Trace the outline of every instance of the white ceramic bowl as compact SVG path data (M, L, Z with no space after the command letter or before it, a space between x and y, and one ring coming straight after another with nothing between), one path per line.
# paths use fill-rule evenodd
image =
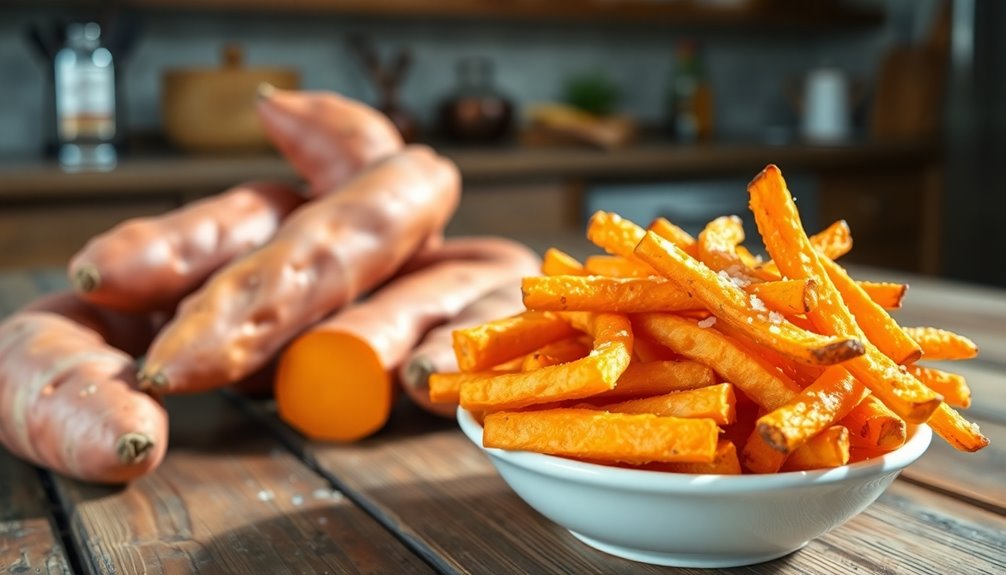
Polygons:
M625 469L585 463L537 453L483 448L504 480L529 505L589 545L610 554L637 561L669 566L714 568L748 565L774 559L798 550L811 540L848 521L877 499L903 469L924 454L932 439L931 429L919 425L902 448L875 459L828 470L744 476L694 475ZM469 439L482 448L482 426L466 411L459 407L457 415L460 426Z

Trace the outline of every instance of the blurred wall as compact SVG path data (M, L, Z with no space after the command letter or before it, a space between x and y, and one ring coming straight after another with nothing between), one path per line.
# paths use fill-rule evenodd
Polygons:
M232 41L245 45L248 65L286 65L300 68L306 88L329 89L369 101L375 97L358 61L346 46L346 35L354 32L373 38L384 54L401 46L413 50L414 64L403 91L404 103L428 123L439 100L453 88L455 61L466 56L484 56L495 62L497 86L519 104L558 98L565 77L582 71L602 71L619 85L622 92L621 108L646 122L657 123L663 119L665 95L673 67L673 48L679 38L699 39L715 93L717 134L726 138L762 138L767 125L796 121L783 87L817 64L837 65L870 85L879 59L900 32L904 19L892 18L876 29L835 31L688 30L663 27L443 21L417 21L352 18L336 15L298 15L238 13L215 14L150 12L142 15L139 41L123 67L127 130L150 130L158 128L160 77L166 67L215 66L223 42ZM31 155L42 147L45 114L46 70L22 38L25 25L58 14L41 10L7 11L0 20L0 139L0 155ZM914 30L924 29L933 1L879 0L863 3L882 5L906 17Z

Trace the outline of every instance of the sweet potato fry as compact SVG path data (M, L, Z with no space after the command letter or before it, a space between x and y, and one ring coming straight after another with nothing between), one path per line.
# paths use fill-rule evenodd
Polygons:
M710 462L714 460L718 438L718 428L712 420L660 417L649 414L616 414L587 409L558 408L547 410L520 412L499 412L488 414L484 422L483 445L488 448L498 448L512 450L528 450L555 455L590 459L598 461L621 461L633 463L644 463L652 461L687 462Z
M494 370L482 372L435 372L430 374L428 380L430 401L436 403L458 403L462 384L466 381L476 380L506 373L518 373L520 370L507 369L505 370Z
M581 334L547 344L525 356L521 365L521 371L531 371L552 365L569 362L583 357L591 351L591 343L588 337Z
M847 273L842 267L826 257L820 257L820 261L855 321L872 344L896 363L901 364L913 363L921 357L922 351L920 347L894 320L884 309L873 301L869 296Z
M819 253L832 260L836 260L850 251L853 243L849 226L845 220L838 220L819 233L812 235L809 239L814 249ZM780 276L779 269L773 261L768 261L758 269L764 273L773 273Z
M886 310L895 310L900 308L908 289L908 285L904 284L885 282L858 281L859 286L863 289L872 300Z
M812 438L797 449L789 456L781 467L781 471L799 471L832 468L844 465L849 462L850 452L849 431L841 425L836 425L825 430Z
M610 402L666 394L671 392L697 389L715 384L715 375L712 368L695 361L687 360L664 360L644 363L632 362L618 379L615 388L590 397L591 402L603 401Z
M677 359L678 357L676 353L657 342L645 337L636 337L634 344L634 361L645 362L652 362Z
M867 353L848 360L844 366L898 415L910 422L917 423L927 420L943 400L940 396L927 388L909 374L900 370L895 362L879 351L864 335L835 287L804 231L795 205L778 168L771 164L749 184L750 204L766 247L784 274L791 279L815 279L819 286L818 305L807 315L821 332L859 340Z
M812 279L804 279L800 280L787 280L767 281L751 284L746 291L756 296L770 309L788 316L808 313L817 303L817 283Z
M711 367L727 380L733 383L755 402L769 410L780 407L799 393L799 387L764 360L747 352L730 339L715 329L698 327L697 322L668 314L639 314L633 318L634 329L685 357Z
M460 370L467 372L484 370L514 358L525 355L546 344L576 334L575 329L565 320L559 316L548 312L529 311L511 317L456 331L452 333L453 344Z
M688 418L708 418L720 425L728 425L734 422L736 415L735 407L736 400L732 384L722 383L692 390L676 391L662 395L602 405L602 409L615 413L651 413L655 415Z
M935 368L912 365L907 367L908 371L926 386L943 396L946 403L954 407L967 408L971 406L971 390L963 376Z
M582 264L570 255L562 251L555 248L548 248L543 256L541 270L543 274L547 276L562 275L583 275L586 273Z
M714 271L727 271L730 275L740 278L747 283L758 280L776 280L778 275L770 273L762 273L758 270L745 264L744 260L737 252L737 246L743 242L745 236L742 222L740 218L734 215L717 217L708 223L698 237L697 259Z
M720 439L717 445L713 461L708 463L689 463L655 462L638 466L639 469L677 473L724 475L738 475L742 473L735 444L728 440Z
M743 469L749 473L762 474L774 473L779 471L786 459L787 455L775 449L767 443L758 431L754 429L750 433L744 443L740 456L740 462Z
M530 310L549 311L592 311L599 312L632 313L655 311L674 311L702 308L702 303L677 284L662 277L632 278L620 278L597 276L566 276L524 277L521 286L525 307Z
M962 451L972 452L977 451L989 445L989 439L982 435L978 425L965 419L955 410L945 403L940 405L930 418L928 423L932 429L955 448Z
M978 354L978 346L968 338L950 331L933 327L905 327L904 330L912 339L918 343L922 350L922 357L927 360L959 360L975 358Z
M850 430L850 445L859 448L881 451L890 451L903 445L907 437L907 427L905 422L874 396L868 396L838 422Z
M607 255L593 255L587 257L584 263L585 274L611 277L630 278L645 278L655 276L652 268L638 261L619 256Z
M757 296L749 296L731 282L720 277L706 266L690 257L675 246L649 231L640 242L635 251L638 256L701 301L718 318L759 344L770 348L794 360L814 365L832 365L860 355L864 352L862 343L854 337L824 336L798 328L782 317L771 316Z
M590 241L610 254L619 256L637 262L645 267L646 263L640 262L633 252L636 246L646 232L640 226L613 213L598 211L590 218L587 228L587 237ZM650 271L650 275L661 275L655 271Z
M613 388L630 362L633 344L633 335L629 320L624 316L616 314L589 314L587 331L594 339L593 351L587 357L566 363L546 367L530 372L487 376L464 381L460 389L460 404L468 410L497 411L522 408L532 405L574 399L581 399Z
M791 453L809 439L843 418L869 394L868 390L842 367L834 366L825 371L814 383L807 387L791 401L759 418L757 424L757 430L762 437L771 447L785 454Z
M698 256L696 239L683 229L662 217L658 217L648 226L647 230L652 231L663 238L673 243L693 257Z

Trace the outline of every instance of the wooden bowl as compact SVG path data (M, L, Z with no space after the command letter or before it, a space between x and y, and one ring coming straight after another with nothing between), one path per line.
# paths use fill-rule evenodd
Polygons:
M298 89L300 75L294 70L282 68L246 68L243 64L243 55L240 47L228 46L224 49L222 65L218 68L172 69L164 73L162 87L162 118L165 132L170 142L182 150L199 153L215 153L255 151L267 148L269 144L256 112L257 89L263 81L281 89Z

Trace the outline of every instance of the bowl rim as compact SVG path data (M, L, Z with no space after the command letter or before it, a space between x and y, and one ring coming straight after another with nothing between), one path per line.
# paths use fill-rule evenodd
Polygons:
M776 490L830 484L852 479L875 477L900 471L921 457L929 447L932 439L932 431L927 425L909 426L909 437L902 447L870 460L822 470L785 472L760 475L725 475L676 473L664 471L628 469L578 461L556 456L526 451L511 451L495 448L487 448L482 445L482 427L468 411L459 406L456 413L458 422L464 434L489 456L533 472L580 483L655 492L669 492L686 491L693 493L700 487L703 493L731 493Z

